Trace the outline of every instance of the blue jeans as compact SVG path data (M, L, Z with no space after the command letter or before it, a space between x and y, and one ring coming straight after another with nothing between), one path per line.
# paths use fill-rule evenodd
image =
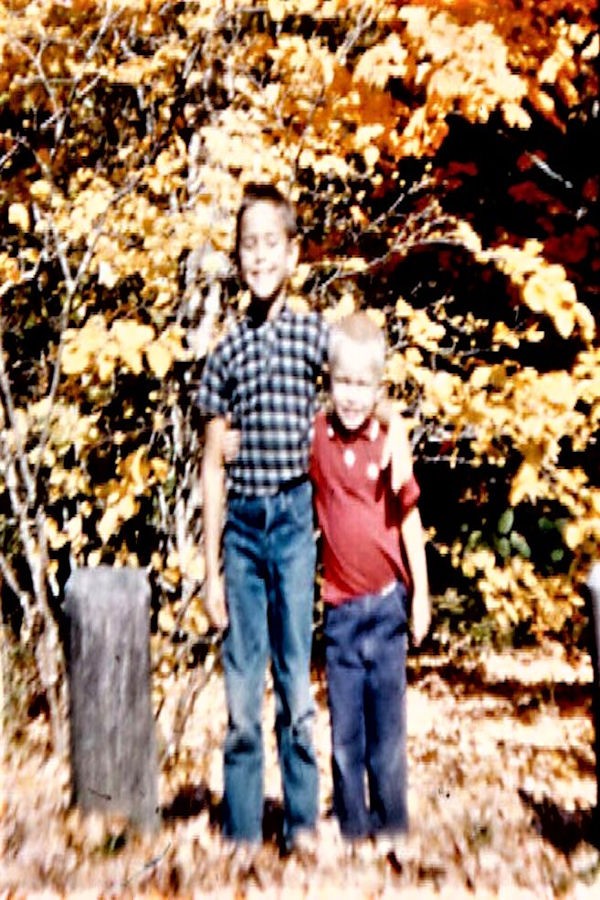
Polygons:
M406 742L406 697L407 597L405 587L400 583L382 594L368 594L338 606L327 606L325 613L326 662L329 705L332 731L332 763L335 811L343 836L349 838L364 837L379 833L401 833L408 829ZM369 803L366 798L365 777L367 781Z
M263 792L263 752L262 717L266 669L270 655L275 695L275 725L284 799L284 842L291 844L298 829L315 827L318 809L318 769L312 738L314 711L310 680L310 667L316 550L313 531L312 488L308 481L270 497L230 497L224 534L225 579L229 624L224 640L223 655L229 724L224 747L224 833L233 840L259 841L262 834Z

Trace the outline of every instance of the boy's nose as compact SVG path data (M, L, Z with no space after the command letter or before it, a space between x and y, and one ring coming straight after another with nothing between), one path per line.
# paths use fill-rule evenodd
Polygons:
M256 242L254 250L255 250L255 257L257 260L261 260L265 257L266 253L266 242L259 239Z

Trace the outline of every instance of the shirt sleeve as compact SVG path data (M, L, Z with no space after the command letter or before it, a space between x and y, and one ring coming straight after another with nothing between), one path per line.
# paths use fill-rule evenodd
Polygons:
M314 339L312 343L312 362L317 376L321 373L328 359L329 330L329 326L323 317L321 313L312 313L315 331Z
M399 493L399 501L400 515L402 520L418 502L420 495L420 489L413 473L407 482L402 487Z
M225 389L226 382L225 365L218 347L215 351L208 356L201 377L197 398L197 403L202 413L211 418L225 416L228 411L228 400Z
M330 333L330 329L328 324L321 315L320 320L321 324L320 347L320 361L321 367L328 362L328 350Z

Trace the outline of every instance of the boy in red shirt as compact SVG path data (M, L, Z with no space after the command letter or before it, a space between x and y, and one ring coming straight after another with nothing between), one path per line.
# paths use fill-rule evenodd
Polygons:
M317 414L311 462L316 508L323 539L326 663L331 724L334 808L343 838L353 841L372 836L393 849L393 839L408 829L406 758L406 658L409 597L412 593L412 638L418 646L430 627L430 609L423 533L418 507L419 488L413 475L398 494L392 491L388 472L382 472L378 463L385 432L373 413L380 391L386 352L384 335L367 313L353 313L332 327L329 350L333 412ZM368 778L368 803L365 794L365 773Z

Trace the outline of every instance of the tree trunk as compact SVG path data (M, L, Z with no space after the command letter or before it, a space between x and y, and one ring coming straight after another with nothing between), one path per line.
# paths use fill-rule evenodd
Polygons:
M158 774L156 744L150 692L149 614L150 588L145 574L141 570L103 566L92 569L79 569L72 574L66 586L65 610L70 620L70 652L69 666L71 733L71 767L73 802L85 812L97 810L122 814L144 829L152 829L158 826Z

